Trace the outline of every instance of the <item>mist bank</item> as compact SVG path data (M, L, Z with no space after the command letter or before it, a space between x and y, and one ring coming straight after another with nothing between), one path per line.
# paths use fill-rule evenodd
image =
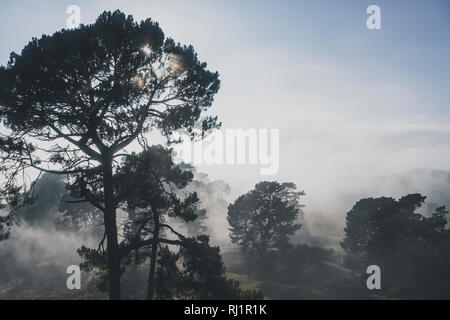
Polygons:
M339 243L344 236L345 220L346 215L357 202L364 198L391 197L398 199L407 194L419 193L427 197L424 206L418 210L426 216L439 206L450 207L450 171L426 169L417 169L394 174L378 175L350 176L338 180L332 184L324 184L322 189L314 188L310 190L303 185L297 181L302 181L302 177L296 177L290 180L284 180L297 182L297 188L305 191L306 195L301 198L301 203L305 205L302 209L304 217L298 221L303 226L293 238L293 242L313 245L328 246L336 250L341 250ZM215 212L216 222L210 227L215 231L215 235L221 238L224 244L229 243L226 216L226 210L222 209ZM229 203L233 202L238 196L246 192L246 187L226 180L232 188L227 197ZM274 180L267 176L266 180Z
M22 213L22 224L13 228L9 239L0 242L0 287L12 281L19 281L14 290L35 290L39 292L51 292L66 289L67 267L71 265L77 265L82 261L76 250L83 245L93 248L98 246L102 233L101 225L94 223L87 228L74 228L60 223L64 218L64 213L58 205L58 201L64 193L64 184L58 179L47 176L41 182L38 189L40 197L27 213ZM305 190L307 195L299 200L306 206L301 209L298 221L303 226L291 240L295 244L306 244L312 246L331 248L337 252L342 252L340 245L344 232L346 214L359 199L384 196L397 198L412 193L419 193L427 196L426 204L418 211L427 215L439 206L450 204L450 172L446 171L420 169L393 175L379 176L375 178L346 181L342 188L337 188L334 194L328 197L322 195L321 201L310 201L315 195ZM211 243L220 247L225 259L226 264L232 268L237 261L234 255L229 258L232 252L237 253L236 248L230 241L227 214L228 206L244 191L234 188L232 184L225 180L215 180L205 173L195 171L193 182L188 186L188 190L197 192L201 202L200 207L206 210L205 218L200 220L201 231L211 236ZM189 234L193 229L180 222L177 226L182 233ZM298 185L298 190L303 190L302 186Z

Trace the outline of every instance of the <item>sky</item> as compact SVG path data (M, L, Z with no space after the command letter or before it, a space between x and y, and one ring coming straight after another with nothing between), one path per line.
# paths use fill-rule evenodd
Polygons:
M82 23L91 24L102 11L119 9L139 20L150 17L159 23L166 35L184 44L192 44L202 60L208 62L208 69L219 71L222 84L211 111L219 117L224 129L280 129L280 169L276 176L260 176L260 167L253 165L200 165L199 170L208 174L214 179L223 179L231 185L236 194L245 192L260 180L292 181L307 194L303 201L307 207L329 213L338 209L322 204L338 201L342 194L356 190L381 175L397 174L420 168L450 170L450 0L369 0L322 0L306 1L226 0L149 0L49 1L2 0L0 6L0 64L6 64L11 51L19 52L31 38L52 33L65 27L68 16L66 10L69 5L79 5ZM381 8L381 30L369 30L366 25L368 6L375 4Z

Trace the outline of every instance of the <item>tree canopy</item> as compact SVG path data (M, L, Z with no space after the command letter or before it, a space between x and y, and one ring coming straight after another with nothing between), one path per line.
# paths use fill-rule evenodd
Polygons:
M184 46L165 36L158 24L150 19L139 22L119 11L102 13L93 25L82 25L76 29L59 31L50 36L44 35L39 39L35 38L18 54L13 52L7 66L0 67L0 118L5 128L4 133L0 137L0 171L5 176L0 195L3 203L9 205L10 215L0 218L5 235L17 208L32 201L34 183L32 170L66 175L70 177L73 191L81 201L86 201L104 213L104 221L106 233L110 282L110 298L120 299L120 262L117 235L116 211L117 205L113 175L119 164L118 158L130 153L125 149L133 144L142 150L149 146L145 135L152 129L158 130L171 142L176 142L172 135L179 130L190 133L192 138L201 137L209 130L220 126L216 117L203 116L204 111L210 108L220 85L218 73L208 71L206 63L200 61L192 46Z
M262 253L272 250L279 250L288 246L290 237L302 226L295 223L297 217L301 206L298 199L305 193L296 191L296 186L292 183L287 183L269 182L265 181L257 184L254 189L241 196L232 204L228 207L228 220L230 227L230 235L232 242L237 244L242 250L247 252Z
M398 200L386 197L362 199L356 203L346 217L345 237L341 244L347 255L345 264L359 274L365 274L366 268L370 265L377 265L381 267L383 281L386 292L400 297L415 298L445 297L445 293L448 293L450 281L450 230L446 228L447 220L445 207L438 207L431 216L427 217L418 212L426 197L419 194L410 194Z

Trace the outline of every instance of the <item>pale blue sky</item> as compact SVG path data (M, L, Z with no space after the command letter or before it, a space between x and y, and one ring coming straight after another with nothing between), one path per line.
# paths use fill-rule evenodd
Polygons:
M276 179L294 181L312 195L310 199L342 188L342 179L351 180L356 187L362 177L400 172L418 168L450 169L450 0L327 0L292 1L238 0L217 1L212 0L78 1L49 1L2 0L0 6L0 64L6 64L10 51L19 51L32 37L54 32L64 27L67 19L66 9L69 4L79 5L82 11L82 23L92 23L103 10L119 9L140 19L150 17L159 22L165 33L180 42L194 45L201 59L207 61L211 69L220 71L223 84L213 109L227 128L281 128L281 170ZM260 179L258 167L205 167L200 168L218 178L224 178L244 190ZM374 3L381 7L382 30L368 30L366 26L366 7Z

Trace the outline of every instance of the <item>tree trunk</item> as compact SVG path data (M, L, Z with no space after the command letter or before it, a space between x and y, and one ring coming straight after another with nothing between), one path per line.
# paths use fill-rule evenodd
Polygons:
M156 269L156 265L158 246L159 235L160 227L159 216L155 210L153 214L154 224L154 229L152 246L151 253L150 270L149 272L148 285L147 300L153 300L154 294L155 273Z
M112 170L112 159L109 159L105 162L103 175L104 181L104 190L105 210L104 219L107 244L108 267L109 283L109 298L112 300L121 300L120 267L120 256L118 242L116 218L116 209L114 205L113 177Z

